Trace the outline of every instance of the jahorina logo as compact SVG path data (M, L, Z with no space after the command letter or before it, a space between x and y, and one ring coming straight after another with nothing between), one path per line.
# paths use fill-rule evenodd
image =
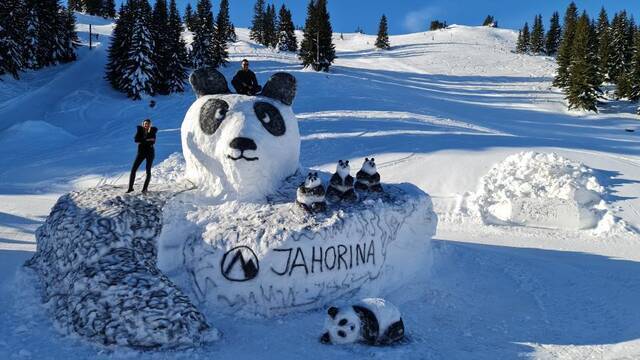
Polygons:
M228 280L238 282L242 282L250 280L256 277L259 271L259 262L257 257L253 250L245 246L238 246L225 253L221 261L221 274Z

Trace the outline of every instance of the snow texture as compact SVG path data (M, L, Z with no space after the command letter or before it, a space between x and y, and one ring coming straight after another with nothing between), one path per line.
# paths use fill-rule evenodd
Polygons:
M104 345L117 345L140 349L171 348L193 346L217 338L217 330L210 328L204 317L172 282L157 269L155 240L162 228L162 206L173 193L168 191L150 193L145 196L124 195L120 187L104 186L62 196L57 202L46 221L37 231L37 252L26 264L39 275L43 300L51 313L58 328L64 332L76 334L90 341Z
M165 227L159 239L159 267L178 281L211 311L251 316L258 315L271 316L322 307L337 299L351 296L361 290L374 294L398 284L410 274L428 269L430 262L430 240L435 232L437 220L429 196L411 184L385 185L386 193L363 196L356 204L328 206L326 213L309 215L295 204L296 186L304 181L304 177L298 174L287 179L281 186L281 190L270 196L267 203L228 202L208 204L192 194L184 194L171 201L165 208ZM407 262L408 251L415 256ZM330 174L320 174L326 178Z
M458 211L466 211L478 217L486 224L513 224L538 227L571 229L576 230L597 228L597 232L601 234L614 228L617 222L608 211L604 199L605 191L596 178L593 170L580 163L569 160L555 153L521 152L508 157L503 161L493 166L489 172L481 178L476 192L468 195L463 201L467 204L459 204Z

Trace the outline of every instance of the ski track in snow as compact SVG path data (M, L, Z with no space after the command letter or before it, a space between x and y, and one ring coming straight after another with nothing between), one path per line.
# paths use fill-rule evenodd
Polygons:
M317 358L488 359L538 358L543 359L629 359L640 358L640 313L636 310L640 292L640 242L637 236L597 238L584 231L565 231L519 227L502 227L440 222L434 245L434 268L422 278L415 279L387 297L403 311L408 334L406 343L387 348L325 346L318 343L324 312L313 311L275 319L237 319L223 316L207 319L224 333L222 340L202 348L164 353L140 353L127 350L98 348L56 333L21 265L35 250L34 230L44 221L57 197L64 192L105 184L124 185L136 149L132 143L134 126L149 115L160 129L155 163L180 150L179 125L194 96L190 90L183 94L156 97L157 107L151 110L146 101L132 102L113 90L102 79L111 24L104 19L80 15L78 29L84 42L89 21L100 35L95 49L80 48L78 62L24 74L22 81L0 81L0 248L0 315L0 359L26 358L81 359L133 358L150 359L263 358L265 353L280 359ZM562 94L550 88L555 66L552 58L512 54L516 35L512 30L454 26L450 29L391 37L392 49L386 52L371 48L376 36L353 34L335 35L338 58L329 75L301 68L295 55L268 50L248 40L248 29L237 29L239 41L229 46L231 64L222 71L229 80L242 58L249 58L261 84L275 71L291 71L299 80L299 93L293 108L300 121L303 166L333 171L337 159L350 159L357 168L364 157L375 156L384 182L412 182L433 196L435 209L444 217L458 194L474 190L480 177L510 154L526 150L553 151L594 168L617 215L636 228L640 228L640 151L636 135L623 131L638 126L631 106L613 104L596 115L566 111ZM26 121L47 122L54 130L40 135L18 125ZM28 147L12 140L34 138ZM12 131L20 136L2 137Z

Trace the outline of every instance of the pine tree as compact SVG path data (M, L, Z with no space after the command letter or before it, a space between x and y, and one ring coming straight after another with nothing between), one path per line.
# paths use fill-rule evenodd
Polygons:
M233 23L230 23L230 25L228 35L228 41L231 42L236 42L237 40L237 36L235 31L235 27Z
M547 32L546 39L545 49L547 55L552 56L556 55L560 44L561 36L560 18L558 12L554 12L551 18L550 23L549 31Z
M279 11L278 30L278 47L280 51L286 51L297 52L297 39L295 33L295 28L292 19L291 13L283 4Z
M388 49L390 48L390 44L389 40L388 31L387 19L385 15L383 14L380 20L377 38L375 44L376 47L380 49Z
M166 77L171 56L171 49L167 40L168 36L168 17L166 0L156 0L153 11L151 26L151 34L154 46L154 50L151 59L157 70L153 79L153 88L157 94L165 95L170 92L168 81Z
M168 65L165 76L168 86L169 92L183 92L185 82L187 78L188 57L187 56L186 44L181 35L182 31L182 25L179 13L177 9L175 0L170 0L168 25L167 26L167 46L170 50L170 56Z
M93 15L101 15L103 7L102 0L84 0L85 10L88 14Z
M307 14L301 47L299 55L305 67L310 66L317 71L327 71L335 58L335 48L332 42L332 29L330 21L330 17L326 5L326 0L311 0L308 6Z
M263 23L263 45L274 48L277 46L277 40L278 42L277 33L277 29L275 7L274 5L268 5L264 14Z
M540 54L544 53L545 49L545 33L543 24L542 15L537 15L534 20L534 23L531 34L531 52L535 54Z
M124 89L128 96L135 100L139 100L144 92L153 96L155 92L154 86L154 79L157 75L157 70L153 62L154 50L153 38L151 33L152 23L152 15L151 8L147 0L134 0L135 4L133 21L131 29L131 43L128 55L128 60L123 73Z
M557 87L564 88L568 86L568 68L572 58L571 53L573 46L573 39L578 16L577 15L577 7L573 1L567 8L564 19L562 38L558 52L557 60L558 68L556 76L552 84Z
M115 1L113 0L104 0L102 6L102 13L101 15L105 18L115 18L116 16L116 8Z
M629 81L631 85L630 88L629 99L636 102L640 100L640 32L636 31L634 38L633 54L630 66Z
M597 98L599 89L593 82L595 73L597 73L597 65L594 61L596 54L590 43L595 37L595 31L592 32L589 19L585 11L575 25L574 32L570 63L568 70L569 75L568 80L568 86L566 90L566 98L569 105L569 109L580 109L597 112Z
M232 25L230 20L229 11L229 0L221 0L219 12L216 19L216 27L217 31L221 33L225 42L230 41L235 41L235 29L232 30Z
M521 31L519 32L518 39L516 46L516 52L519 53L524 54L528 53L531 49L531 38L528 23L525 23Z
M131 37L130 37L133 20L133 11L130 7L134 1L130 0L126 4L122 4L119 11L119 18L117 19L115 27L112 33L112 38L108 52L108 59L105 76L113 88L120 91L124 91L125 87L124 71L128 61L128 56L131 45Z
M198 2L196 15L197 19L195 26L191 54L190 54L192 65L195 68L210 66L216 67L217 66L213 51L214 44L215 30L213 20L213 15L211 11L211 4L209 0L199 0Z
M75 30L75 14L70 10L62 8L59 11L56 21L56 42L54 50L54 62L66 63L68 62L75 61L77 57L75 50L79 43L79 39Z
M40 21L39 20L39 15L37 9L37 4L36 0L26 0L25 13L25 31L23 51L22 55L24 67L30 69L37 69L43 66L39 63L37 54L40 47L39 42L38 30Z
M83 11L83 1L81 0L69 0L67 2L69 10L76 11L80 12Z
M212 48L214 60L214 66L217 67L221 65L224 66L226 65L228 56L227 46L229 27L230 22L228 16L228 3L226 10L223 10L222 4L216 20L216 25L214 31L214 40L212 44Z
M630 91L630 85L626 76L629 68L629 55L631 51L628 40L629 22L626 12L622 11L614 16L611 26L611 36L608 71L609 77L616 85L616 96L620 98L628 96Z
M23 61L21 47L23 40L23 15L25 10L24 3L20 0L4 0L0 5L0 76L4 74L8 74L17 79L19 78L19 72L23 66Z
M254 7L254 14L250 31L250 38L260 44L265 44L264 33L264 28L265 8L265 4L264 0L256 0Z
M193 12L192 8L189 2L186 6L185 10L185 14L184 18L185 26L188 30L193 32L195 28L194 24L195 16Z
M483 22L482 26L484 26L497 27L497 23L496 23L494 18L492 15L488 15Z
M40 20L37 27L38 47L36 53L36 59L39 67L43 67L52 65L56 63L56 53L58 42L58 31L60 27L59 23L60 18L59 14L60 10L60 5L58 4L58 0L41 0L37 2L36 11ZM46 21L41 20L46 19Z
M609 66L610 44L610 26L607 13L604 7L602 7L598 19L596 30L598 41L598 69L602 80L609 80L609 75L608 70Z

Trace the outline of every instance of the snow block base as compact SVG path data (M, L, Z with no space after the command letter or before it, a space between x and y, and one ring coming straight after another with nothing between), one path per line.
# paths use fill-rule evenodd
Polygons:
M192 305L190 301L156 266L156 253L155 239L162 229L162 205L175 193L168 191L152 192L146 195L125 195L122 188L105 186L61 196L44 224L36 231L37 252L25 265L34 269L41 281L41 289L44 301L51 312L57 326L67 333L74 333L88 340L105 345L118 345L141 349L173 348L193 346L217 338L217 331L209 327L203 315Z
M429 196L411 184L384 185L385 193L362 193L359 201L353 204L328 204L325 212L308 213L295 204L295 188L304 178L299 175L289 179L282 189L265 203L229 202L218 204L207 204L188 193L169 202L165 208L165 227L159 239L159 268L192 292L203 304L207 310L249 316L270 316L323 307L343 297L351 296L362 290L369 296L376 295L390 284L398 285L415 271L424 271L430 263L430 239L434 235L437 221Z

